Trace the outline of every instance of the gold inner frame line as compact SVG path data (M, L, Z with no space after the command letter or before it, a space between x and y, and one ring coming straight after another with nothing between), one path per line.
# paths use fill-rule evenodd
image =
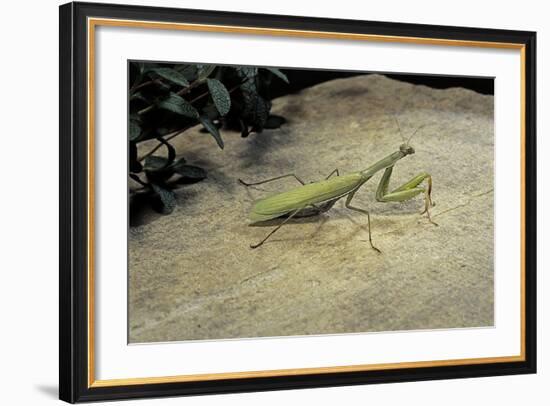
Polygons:
M88 18L87 30L88 60L87 66L88 94L88 230L88 268L87 272L88 296L88 388L149 384L169 383L264 377L273 377L398 369L403 368L417 368L515 362L521 362L526 360L525 335L525 141L526 131L525 102L525 69L526 57L524 44L511 43L430 38L315 31L200 24L176 23L100 18ZM307 38L351 40L444 46L475 47L520 50L521 88L520 116L521 126L520 134L521 142L521 225L520 314L520 334L521 346L519 355L510 356L392 363L336 366L256 371L230 372L153 377L95 380L95 315L94 241L95 235L94 229L95 153L95 32L96 26L123 27L204 32L230 33L248 35L277 36Z

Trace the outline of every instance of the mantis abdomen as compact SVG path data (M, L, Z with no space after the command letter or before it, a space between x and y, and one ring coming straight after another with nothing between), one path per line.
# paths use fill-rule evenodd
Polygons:
M359 173L353 173L342 176L334 177L330 179L301 186L282 193L275 194L255 202L249 217L252 222L256 222L265 221L286 215L299 209L304 209L311 206L333 201L346 195L356 189L367 180Z

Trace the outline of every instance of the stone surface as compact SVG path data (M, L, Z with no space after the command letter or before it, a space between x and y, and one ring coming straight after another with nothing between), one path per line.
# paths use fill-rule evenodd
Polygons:
M190 162L208 169L208 180L178 188L178 206L172 215L162 216L147 212L138 219L142 224L129 230L130 342L186 340L490 326L493 320L493 97L458 88L437 90L372 75L331 81L274 101L272 111L289 119L281 129L268 131L242 139L238 133L224 132L225 150L219 150L210 136L193 130L177 138L176 147ZM253 251L248 245L263 238L273 227L249 227L246 220L253 200L297 185L291 178L248 189L238 184L237 179L258 180L294 172L307 181L322 179L336 167L343 173L361 170L397 149L402 142L391 114L397 113L404 135L408 136L417 126L426 125L411 142L417 152L396 164L390 188L395 188L423 170L433 174L433 218L440 226L433 226L419 213L424 205L421 196L405 203L379 203L373 198L380 175L375 176L355 195L354 204L371 210L373 239L383 254L371 250L367 241L366 220L361 214L345 209L342 200L328 213L316 218L299 219L285 226L263 246Z

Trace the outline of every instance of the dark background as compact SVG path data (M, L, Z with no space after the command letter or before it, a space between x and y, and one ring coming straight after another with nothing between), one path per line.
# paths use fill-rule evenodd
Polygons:
M332 79L343 78L373 73L320 70L292 69L288 69L280 68L288 77L290 84L286 84L279 80L274 80L271 85L270 90L270 95L272 99L278 97L297 92L303 89ZM385 74L386 77L414 84L419 84L439 89L444 89L452 87L460 87L469 89L482 94L494 95L494 78L488 78L427 75L409 74Z

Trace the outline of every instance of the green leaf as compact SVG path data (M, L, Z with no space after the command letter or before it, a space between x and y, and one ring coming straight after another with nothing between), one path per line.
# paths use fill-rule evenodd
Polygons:
M163 138L161 137L157 138L157 140L161 143L167 148L168 154L168 164L172 164L174 161L176 156L176 152L174 147Z
M156 195L160 198L161 205L159 209L164 214L169 214L173 211L176 206L177 202L176 197L174 192L158 184L153 183L151 186Z
M144 169L149 175L153 175L159 177L166 178L170 177L174 173L170 167L173 163L175 159L176 154L175 149L172 145L162 138L161 137L156 139L161 143L167 148L168 154L168 158L161 157L153 155L146 157L144 165ZM163 172L162 174L155 172Z
M189 82L196 80L198 76L198 70L197 65L192 64L194 65L176 65L174 69L184 75Z
M154 183L159 184L164 182L173 177L174 171L169 160L165 158L156 156L150 156L145 159L143 168L145 172L146 176L150 183Z
M167 167L170 163L167 158L152 155L147 157L146 157L144 161L143 169L148 172L154 172L159 171Z
M140 74L143 74L145 72L146 68L145 63L141 62L137 62L138 69Z
M174 165L173 168L176 173L187 179L192 180L196 180L196 181L204 179L207 177L206 171L203 169L197 166L181 164L182 165Z
M213 72L217 66L215 65L197 65L198 71L198 80L203 80L209 77Z
M141 128L139 124L139 120L133 117L130 117L129 122L129 139L132 141L136 140L141 134Z
M143 78L143 63L130 62L130 70L131 76L135 75L135 77L132 84L129 88L133 88L136 86L140 84Z
M202 108L202 115L206 115L207 116L212 120L213 120L217 119L220 115L218 111L218 110L214 104L209 104Z
M189 86L189 82L183 74L171 68L162 67L160 68L155 68L150 70L150 72L153 72L159 76L176 84L183 86Z
M276 68L271 68L267 67L269 68L264 68L266 69L281 79L288 84L289 82L289 81L286 75L278 69Z
M186 161L184 157L180 157L172 163L172 167L174 168L178 166L183 165L187 162Z
M221 116L225 116L229 112L231 105L231 101L229 93L225 86L217 79L207 79L207 84L211 95L215 105L217 109Z
M158 107L181 115L186 117L193 118L198 118L199 115L196 109L186 100L180 96L174 93L170 93L168 97L158 103Z
M224 143L222 139L218 129L214 123L213 123L209 117L202 115L199 119L202 124L207 131L211 134L216 141L219 147L222 149L224 148Z
M143 93L138 91L130 96L130 101L138 101L138 100L143 102L148 103L148 102L147 98L143 95Z
M148 62L144 63L140 63L141 65L141 71L144 75L145 74L159 67L160 67L158 63Z
M258 68L254 67L242 66L238 66L240 67L236 67L236 69L238 73L242 78L249 79L254 78L258 73Z
M248 81L240 85L243 96L244 103L243 116L253 127L253 131L261 131L267 121L271 107L271 102L265 99L258 94L256 86L254 82Z

